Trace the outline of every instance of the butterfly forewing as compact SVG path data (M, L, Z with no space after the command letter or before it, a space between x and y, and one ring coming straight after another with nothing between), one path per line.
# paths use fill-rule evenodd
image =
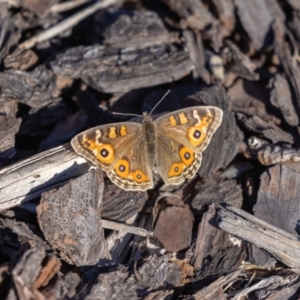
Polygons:
M201 164L202 158L202 153L206 148L215 132L220 125L222 120L222 111L216 107L193 107L173 112L165 115L154 121L157 132L157 147L158 151L157 158L157 169L166 183L171 184L180 184L187 178L191 178L195 176Z

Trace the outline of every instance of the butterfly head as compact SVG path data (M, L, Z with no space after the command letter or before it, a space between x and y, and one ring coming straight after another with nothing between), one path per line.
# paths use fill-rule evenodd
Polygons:
M152 118L150 114L149 113L145 111L144 113L143 111L143 116L142 114L143 119L142 123L148 123L152 122Z

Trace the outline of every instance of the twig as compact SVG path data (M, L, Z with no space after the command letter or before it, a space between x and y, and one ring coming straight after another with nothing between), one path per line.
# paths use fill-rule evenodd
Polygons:
M23 49L30 49L38 43L43 42L52 38L67 30L68 30L76 25L81 21L98 10L120 2L119 0L102 0L104 1L98 2L68 18L54 26L32 37L19 45L18 48Z
M73 9L81 5L92 1L90 0L76 0L72 1L69 1L61 3L54 4L49 10L52 13L59 13Z
M131 226L124 223L121 223L108 220L102 219L102 224L103 228L108 229L110 229L134 234L146 237L150 235L152 233L142 228Z

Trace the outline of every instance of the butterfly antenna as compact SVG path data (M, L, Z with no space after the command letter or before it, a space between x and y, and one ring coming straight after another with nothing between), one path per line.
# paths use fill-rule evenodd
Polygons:
M130 116L140 117L143 118L143 116L141 115L135 114L121 113L116 112L112 112L113 115L117 115Z
M160 100L153 108L149 114L150 117L152 113L155 109L165 98L170 92L170 90L168 90Z

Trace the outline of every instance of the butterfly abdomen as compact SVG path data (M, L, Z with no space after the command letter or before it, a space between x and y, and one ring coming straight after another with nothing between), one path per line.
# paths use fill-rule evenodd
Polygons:
M144 122L143 124L143 128L144 136L146 144L146 150L148 157L148 161L152 169L154 167L156 159L156 138L155 127L151 120L150 122Z

